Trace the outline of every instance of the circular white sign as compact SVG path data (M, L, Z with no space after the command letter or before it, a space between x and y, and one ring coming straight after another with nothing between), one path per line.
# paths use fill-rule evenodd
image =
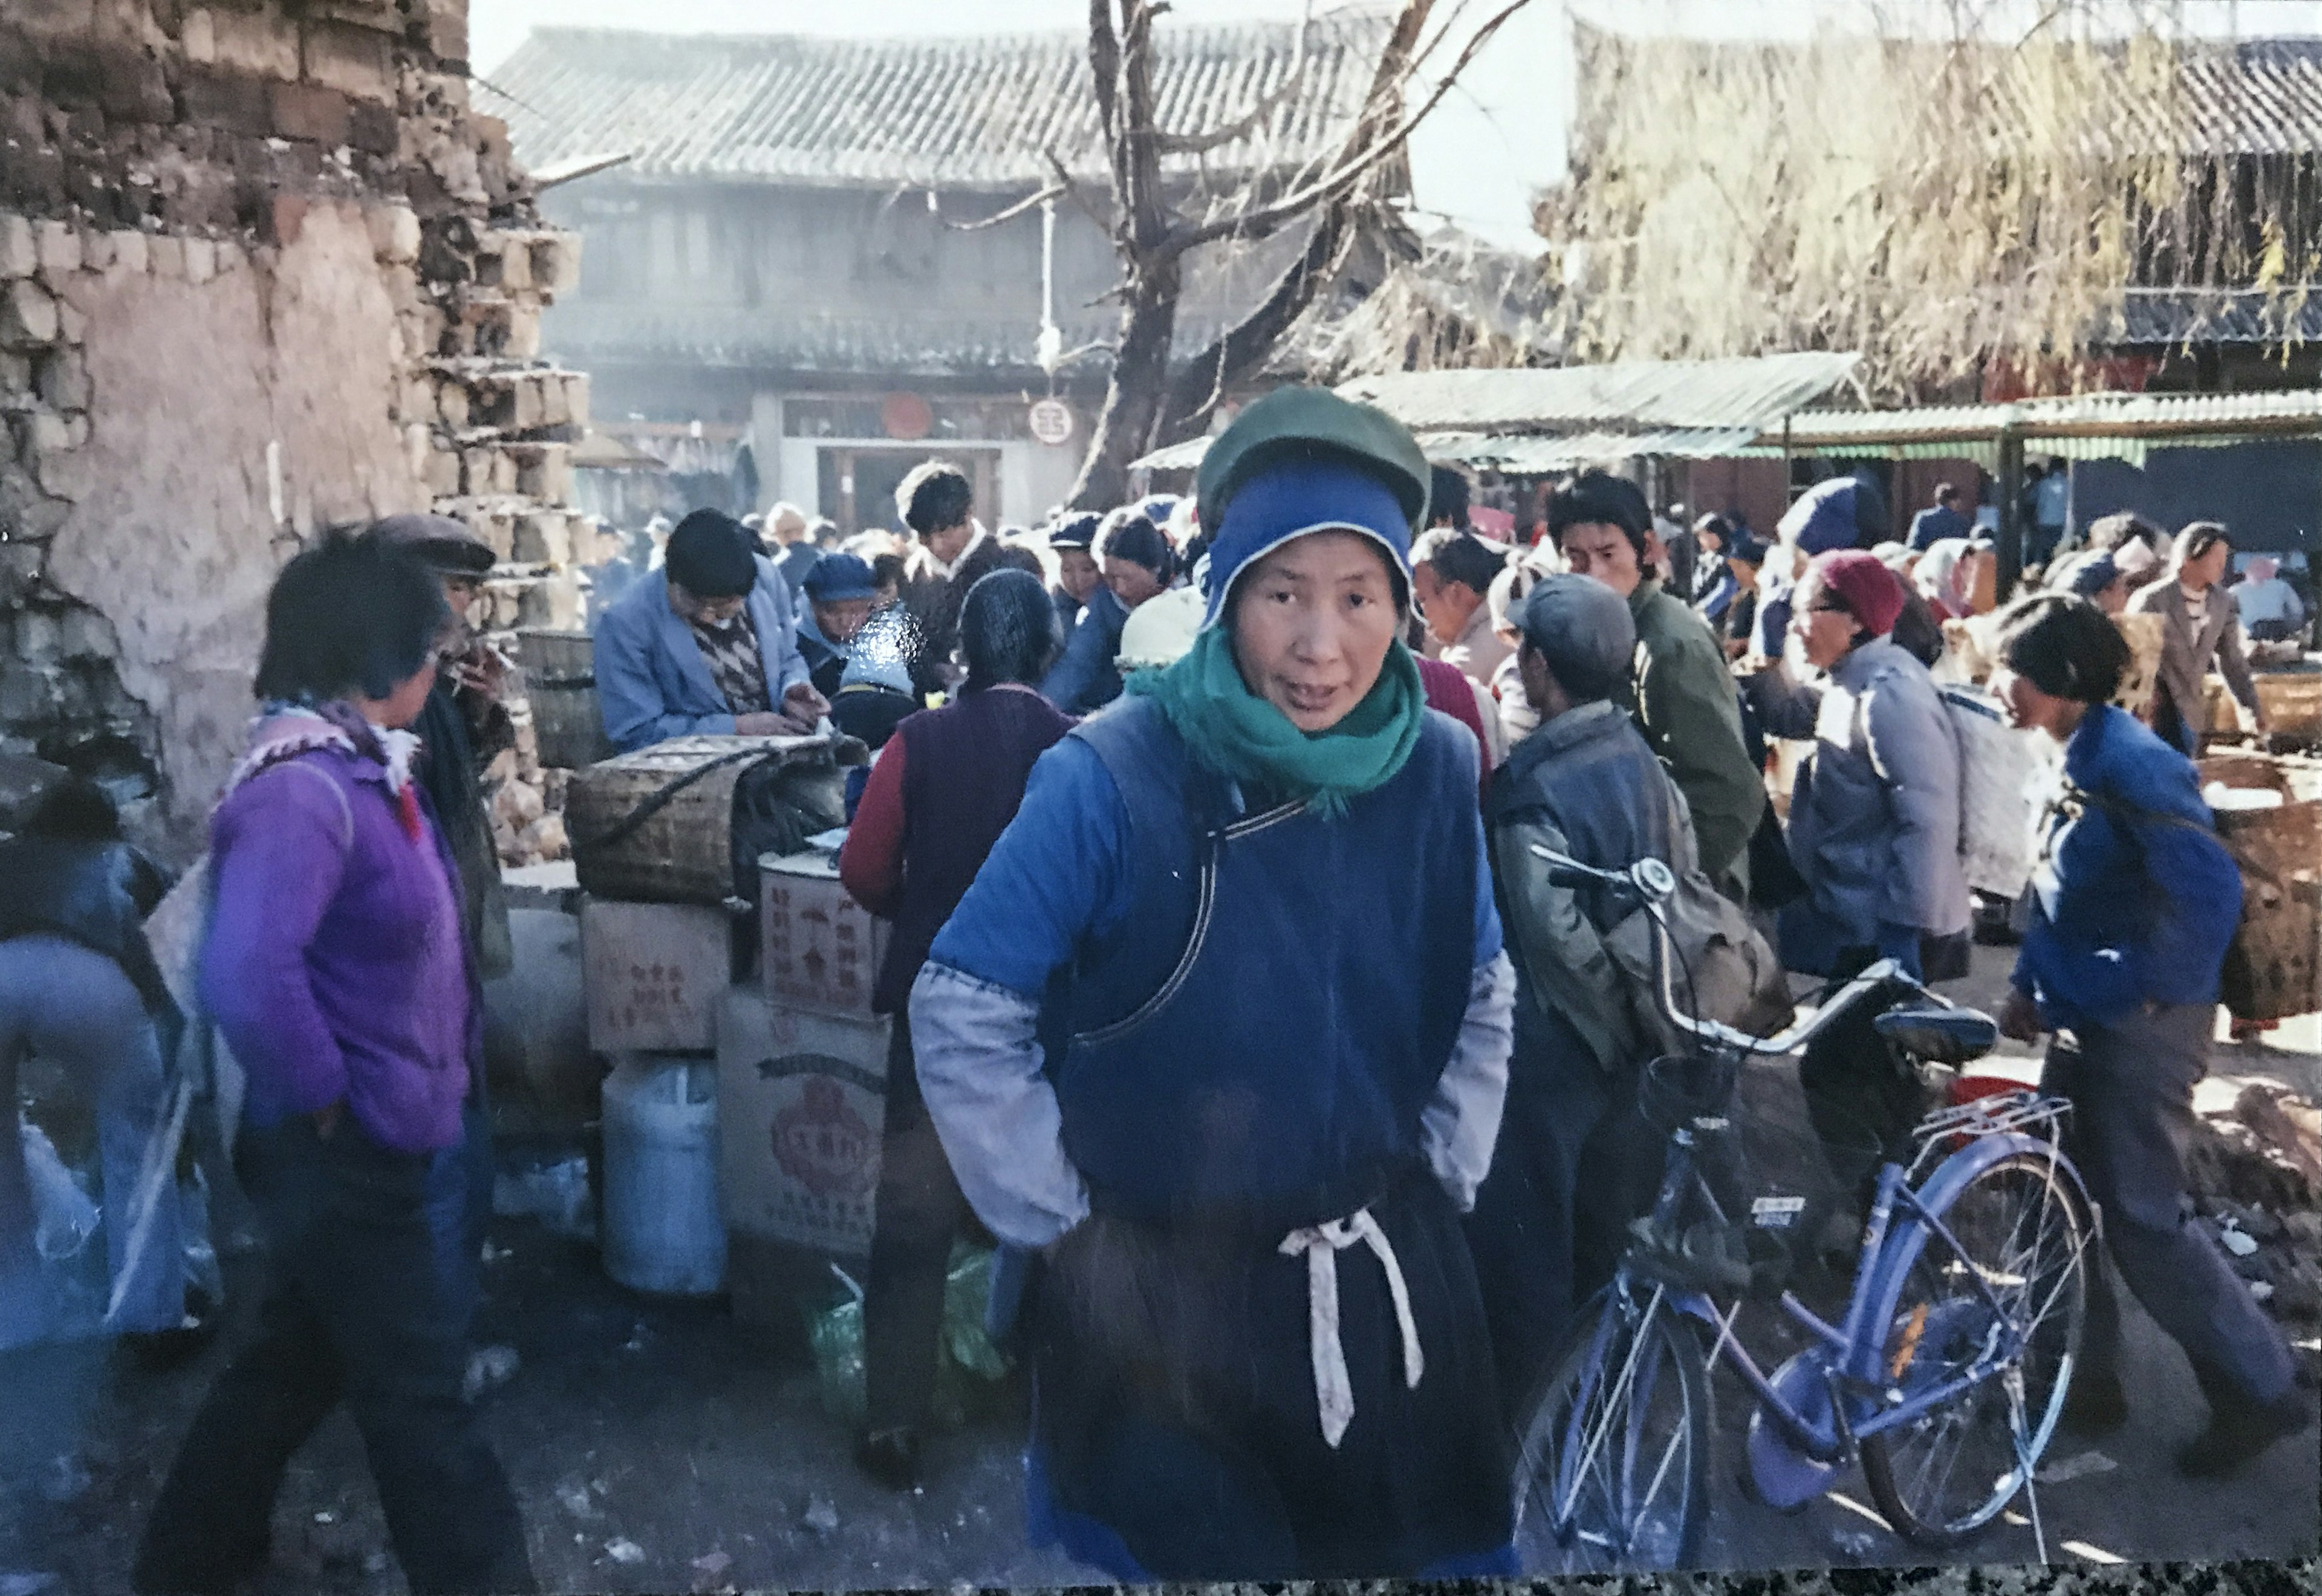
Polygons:
M1074 424L1072 410L1064 401L1054 397L1047 397L1035 402L1029 411L1028 424L1031 433L1041 443L1052 446L1063 444L1072 436Z

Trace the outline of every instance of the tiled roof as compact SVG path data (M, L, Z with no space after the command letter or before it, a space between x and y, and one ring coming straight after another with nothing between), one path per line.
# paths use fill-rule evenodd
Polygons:
M2239 289L2130 289L2125 295L2118 324L2098 328L2100 342L2129 346L2194 344L2293 344L2322 341L2322 286L2303 284L2279 290Z
M519 158L533 169L597 152L630 151L629 177L818 185L902 184L991 189L1047 181L1051 149L1077 171L1101 171L1102 152L1084 35L1076 32L965 38L839 39L788 35L682 35L554 27L537 29L489 81L486 104L507 119ZM1302 82L1245 137L1207 153L1169 155L1170 168L1231 172L1294 167L1326 158L1362 105L1387 22L1380 13L1356 10L1315 18L1305 37ZM1188 134L1228 123L1259 105L1300 67L1298 23L1256 22L1222 26L1156 28L1157 119L1165 130Z

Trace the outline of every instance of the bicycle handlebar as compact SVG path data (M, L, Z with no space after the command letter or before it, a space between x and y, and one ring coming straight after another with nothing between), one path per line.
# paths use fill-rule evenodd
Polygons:
M1601 870L1534 843L1529 851L1547 863L1550 882L1565 887L1600 885L1635 898L1652 921L1656 999L1666 1018L1682 1033L1748 1056L1776 1057L1787 1055L1805 1046L1869 994L1888 982L1902 981L1924 998L1935 998L1891 960L1881 958L1864 969L1806 1019L1797 1020L1772 1037L1757 1037L1718 1022L1696 1018L1679 1008L1673 988L1671 940L1662 906L1678 886L1674 871L1660 859L1647 857L1622 870Z

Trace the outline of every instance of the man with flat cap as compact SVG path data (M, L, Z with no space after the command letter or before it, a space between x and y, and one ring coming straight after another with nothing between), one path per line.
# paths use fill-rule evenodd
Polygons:
M1486 807L1495 887L1518 985L1509 1086L1495 1152L1467 1228L1510 1411L1521 1411L1579 1304L1613 1272L1629 1220L1650 1198L1661 1164L1632 1109L1636 1081L1649 1046L1604 936L1631 908L1596 889L1556 885L1534 845L1605 869L1623 868L1650 855L1682 874L1698 864L1687 802L1620 701L1635 654L1636 633L1628 601L1597 579L1569 574L1546 577L1513 607L1522 635L1516 661L1528 698L1542 718L1493 775Z
M692 511L671 532L663 568L638 579L599 624L595 661L605 733L617 750L625 752L676 736L707 734L775 735L809 733L828 708L800 650L794 606L786 582L739 524L719 511Z

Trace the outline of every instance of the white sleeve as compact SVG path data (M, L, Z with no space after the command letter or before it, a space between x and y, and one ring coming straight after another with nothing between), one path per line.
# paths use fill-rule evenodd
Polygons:
M1502 1119L1512 1050L1515 976L1509 956L1504 952L1473 970L1469 999L1450 1059L1422 1117L1422 1146L1431 1170L1461 1212L1470 1211L1491 1162Z
M922 1095L961 1189L979 1218L1001 1242L1029 1249L1043 1247L1077 1225L1090 1212L1085 1183L1063 1150L1060 1106L1044 1069L1038 1036L1038 1006L1035 999L930 961L914 981L909 1012L914 1062Z

